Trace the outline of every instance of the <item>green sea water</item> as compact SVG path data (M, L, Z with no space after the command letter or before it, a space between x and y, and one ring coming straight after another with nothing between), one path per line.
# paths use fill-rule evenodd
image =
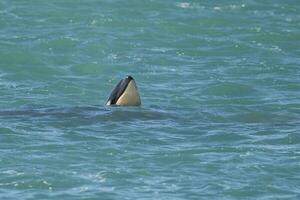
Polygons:
M66 200L89 199L158 199L166 200L203 199L300 199L300 1L296 0L223 0L189 0L185 1L163 0L51 0L47 1L29 0L0 0L0 199L7 200L26 199L61 199ZM103 106L114 85L128 74L136 78L142 101L142 107L108 107Z

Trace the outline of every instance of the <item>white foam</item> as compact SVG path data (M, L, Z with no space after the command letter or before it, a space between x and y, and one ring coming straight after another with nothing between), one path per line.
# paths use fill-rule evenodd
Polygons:
M179 2L181 3L177 3L176 6L182 8L190 8L191 6L191 4L187 2Z

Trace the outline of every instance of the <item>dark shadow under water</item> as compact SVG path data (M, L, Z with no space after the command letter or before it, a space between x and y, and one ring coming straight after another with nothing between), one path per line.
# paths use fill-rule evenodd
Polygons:
M51 106L31 105L27 105L17 109L0 110L0 120L18 120L16 121L24 120L37 120L42 121L46 120L53 121L65 121L74 120L78 122L84 122L89 123L111 121L117 121L148 120L172 120L173 117L167 112L163 110L156 108L146 107L148 108L140 107L120 107L114 106L110 107L102 106L83 106L65 107Z

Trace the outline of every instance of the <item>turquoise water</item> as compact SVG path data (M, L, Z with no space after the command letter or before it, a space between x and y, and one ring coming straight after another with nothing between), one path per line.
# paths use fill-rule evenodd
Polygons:
M89 1L68 0L36 1L0 0L0 199L164 199L300 199L300 2L296 0L240 1L203 1L139 0L125 1L117 0ZM105 107L104 104L114 85L128 73L136 79L142 100L141 108L129 108Z

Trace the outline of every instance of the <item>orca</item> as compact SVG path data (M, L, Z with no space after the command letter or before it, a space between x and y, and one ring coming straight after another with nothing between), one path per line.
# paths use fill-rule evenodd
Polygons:
M115 105L120 106L140 106L141 104L141 99L138 90L137 85L133 77L129 75L123 79L119 81L112 91L106 103L107 106Z

